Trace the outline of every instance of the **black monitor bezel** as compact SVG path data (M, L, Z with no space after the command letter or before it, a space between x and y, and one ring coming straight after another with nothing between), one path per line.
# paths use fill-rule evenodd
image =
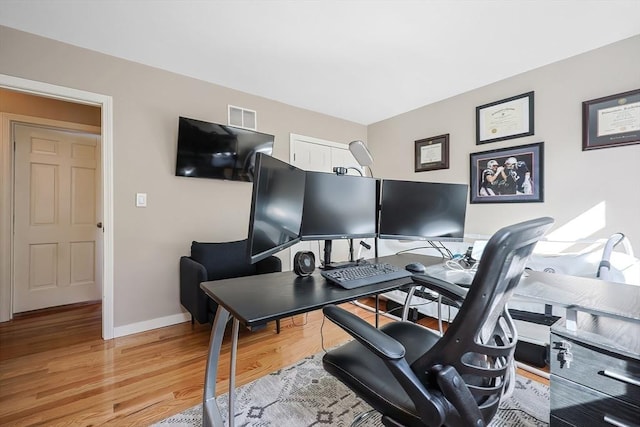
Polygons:
M469 186L467 184L453 183L443 183L416 181L383 179L380 186L378 230L378 239L395 240L426 241L445 242L462 242L464 239L464 235L467 211L468 203L468 190ZM464 193L465 201L465 207L462 222L462 235L458 237L440 236L426 236L418 234L398 234L384 233L382 227L382 223L384 215L385 204L384 195L385 182L390 183L407 183L408 186L432 185L455 186L461 197Z
M179 116L178 121L177 144L175 170L175 176L179 177L209 179L245 182L253 182L254 160L255 156L259 151L271 156L275 140L274 135L243 128L212 122ZM231 162L223 167L203 163L200 157L207 154L212 155L220 154L215 150L221 149L226 142L227 148L233 154ZM209 129L214 136L194 138L192 132L198 131L198 135L208 135L204 129ZM188 167L194 168L190 173L185 172Z
M303 206L303 215L301 229L301 241L333 240L358 239L373 238L377 236L378 213L378 203L379 197L378 182L375 178L352 175L339 175L318 171L306 171L305 194L305 201L318 195L311 193L308 188L309 176L327 176L327 182L332 181L336 183L342 179L362 180L361 182L370 182L373 187L373 196L371 208L372 218L371 217L372 232L362 233L334 233L330 232L309 234L309 232L305 232L304 225L305 223L304 208ZM305 207L309 208L306 202Z
M274 157L261 153L256 156L255 178L253 184L250 212L249 225L247 240L247 255L251 265L274 254L290 247L300 242L300 230L302 214L302 206L304 195L304 189L305 171L280 160ZM258 253L253 253L255 226L256 212L256 208L260 194L258 190L264 177L261 173L265 163L272 161L278 163L283 167L293 171L299 171L302 184L303 192L300 201L300 220L296 238L284 243L279 244L273 247Z

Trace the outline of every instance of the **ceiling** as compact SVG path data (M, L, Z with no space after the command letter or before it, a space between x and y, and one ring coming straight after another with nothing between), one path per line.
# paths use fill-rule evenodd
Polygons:
M129 60L178 73L306 109L367 125L553 62L627 38L640 33L640 0L437 0L391 1L325 0L321 1L241 0L0 0L0 24Z

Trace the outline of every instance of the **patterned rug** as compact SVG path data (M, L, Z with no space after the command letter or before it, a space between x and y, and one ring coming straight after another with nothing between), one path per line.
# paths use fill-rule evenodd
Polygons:
M291 366L274 372L237 389L235 409L236 413L235 422L237 426L282 427L321 426L349 426L356 415L371 409L368 405L356 397L348 388L325 372L321 364L322 353L318 353ZM549 387L517 375L515 389L511 398L502 403L499 411L490 426L494 427L511 426L524 427L547 426L549 422ZM181 413L166 419L154 425L160 427L186 427L202 425L202 406L197 405ZM226 422L228 394L217 397L219 407ZM362 426L371 427L382 427L379 414L369 418Z

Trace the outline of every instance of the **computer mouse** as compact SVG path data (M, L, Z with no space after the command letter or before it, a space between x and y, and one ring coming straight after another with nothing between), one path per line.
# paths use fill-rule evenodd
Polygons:
M407 264L405 267L406 270L411 272L414 273L423 273L427 270L426 269L424 265L418 262L414 262L414 263Z

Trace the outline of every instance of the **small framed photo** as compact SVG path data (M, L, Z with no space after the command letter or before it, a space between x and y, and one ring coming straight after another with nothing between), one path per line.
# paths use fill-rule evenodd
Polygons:
M487 151L470 154L470 203L509 203L544 202L543 193L544 188L543 181L543 142L508 148Z
M534 134L534 91L476 107L476 145L500 141L515 138L532 135Z
M449 134L441 135L415 141L415 172L419 172L449 168Z
M583 112L583 132L582 151L635 144L640 143L640 88L631 91L583 102L582 106Z

